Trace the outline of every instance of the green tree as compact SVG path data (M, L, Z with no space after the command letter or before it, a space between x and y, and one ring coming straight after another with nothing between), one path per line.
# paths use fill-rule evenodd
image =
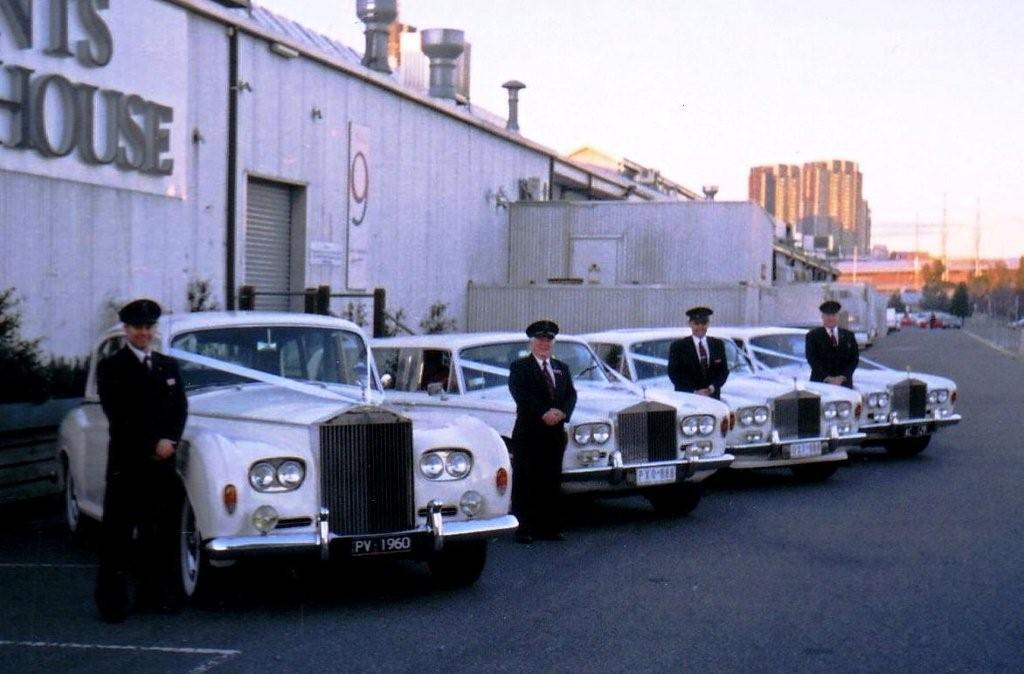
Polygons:
M967 284L962 282L956 286L949 304L949 312L958 317L964 319L972 314L969 299Z
M906 313L906 306L899 291L894 291L890 296L887 303L887 308L894 308L899 313Z
M43 402L47 397L47 382L42 370L42 365L38 351L39 340L24 340L20 334L22 318L19 308L22 299L16 296L14 287L0 291L0 382L4 382L0 389L0 403L15 402Z

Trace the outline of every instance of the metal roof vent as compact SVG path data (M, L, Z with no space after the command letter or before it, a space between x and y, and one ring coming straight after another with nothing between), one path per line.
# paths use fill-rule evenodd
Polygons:
M398 0L357 0L357 15L365 24L366 45L362 64L374 70L384 73L391 73L388 56L389 27L398 17Z
M519 81L515 80L509 80L501 86L508 91L508 105L509 109L506 130L512 133L519 133L518 116L518 92L522 89L526 88L526 85Z
M709 185L711 184L703 186L702 190L705 196L706 200L714 200L715 197L720 188L716 185Z
M435 28L421 31L421 49L430 60L429 95L433 97L455 100L457 91L455 80L455 70L457 62L464 49L464 32L460 30Z

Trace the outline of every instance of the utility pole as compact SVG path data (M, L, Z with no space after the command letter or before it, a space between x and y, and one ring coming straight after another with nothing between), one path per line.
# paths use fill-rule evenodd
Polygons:
M980 248L981 234L980 211L980 197L977 198L976 213L976 219L974 237L974 246L975 250L974 261L974 276L976 277L980 275Z
M942 223L941 236L941 252L942 262L944 267L942 277L942 281L948 281L949 263L947 250L948 236L947 210L946 205L946 193L943 193Z

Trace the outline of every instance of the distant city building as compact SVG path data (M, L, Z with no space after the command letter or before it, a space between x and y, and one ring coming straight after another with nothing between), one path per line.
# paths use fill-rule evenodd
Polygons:
M924 284L923 271L925 266L937 262L925 253L898 252L890 259L871 259L843 260L832 263L834 267L839 273L839 282L867 282L874 286L878 291L888 293L895 291L920 291ZM975 259L950 259L948 269L948 281L952 283L967 282L975 275L976 263ZM977 269L982 272L994 268L1000 263L1005 264L1008 270L1015 270L1019 265L1019 259L982 259L977 261Z
M806 163L801 167L784 164L752 167L748 182L748 197L774 216L792 226L795 239L803 241L805 247L828 251L841 256L852 255L854 250L864 252L870 250L870 209L862 194L863 177L856 162L843 160L829 160Z

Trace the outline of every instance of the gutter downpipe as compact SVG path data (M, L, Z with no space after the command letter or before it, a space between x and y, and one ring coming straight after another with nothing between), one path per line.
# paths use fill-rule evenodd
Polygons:
M225 302L227 310L236 310L235 285L236 262L235 253L237 228L236 224L237 210L236 206L237 192L237 132L239 71L238 64L238 30L230 25L227 29L229 41L229 89L227 131L227 174L226 197L226 233Z

